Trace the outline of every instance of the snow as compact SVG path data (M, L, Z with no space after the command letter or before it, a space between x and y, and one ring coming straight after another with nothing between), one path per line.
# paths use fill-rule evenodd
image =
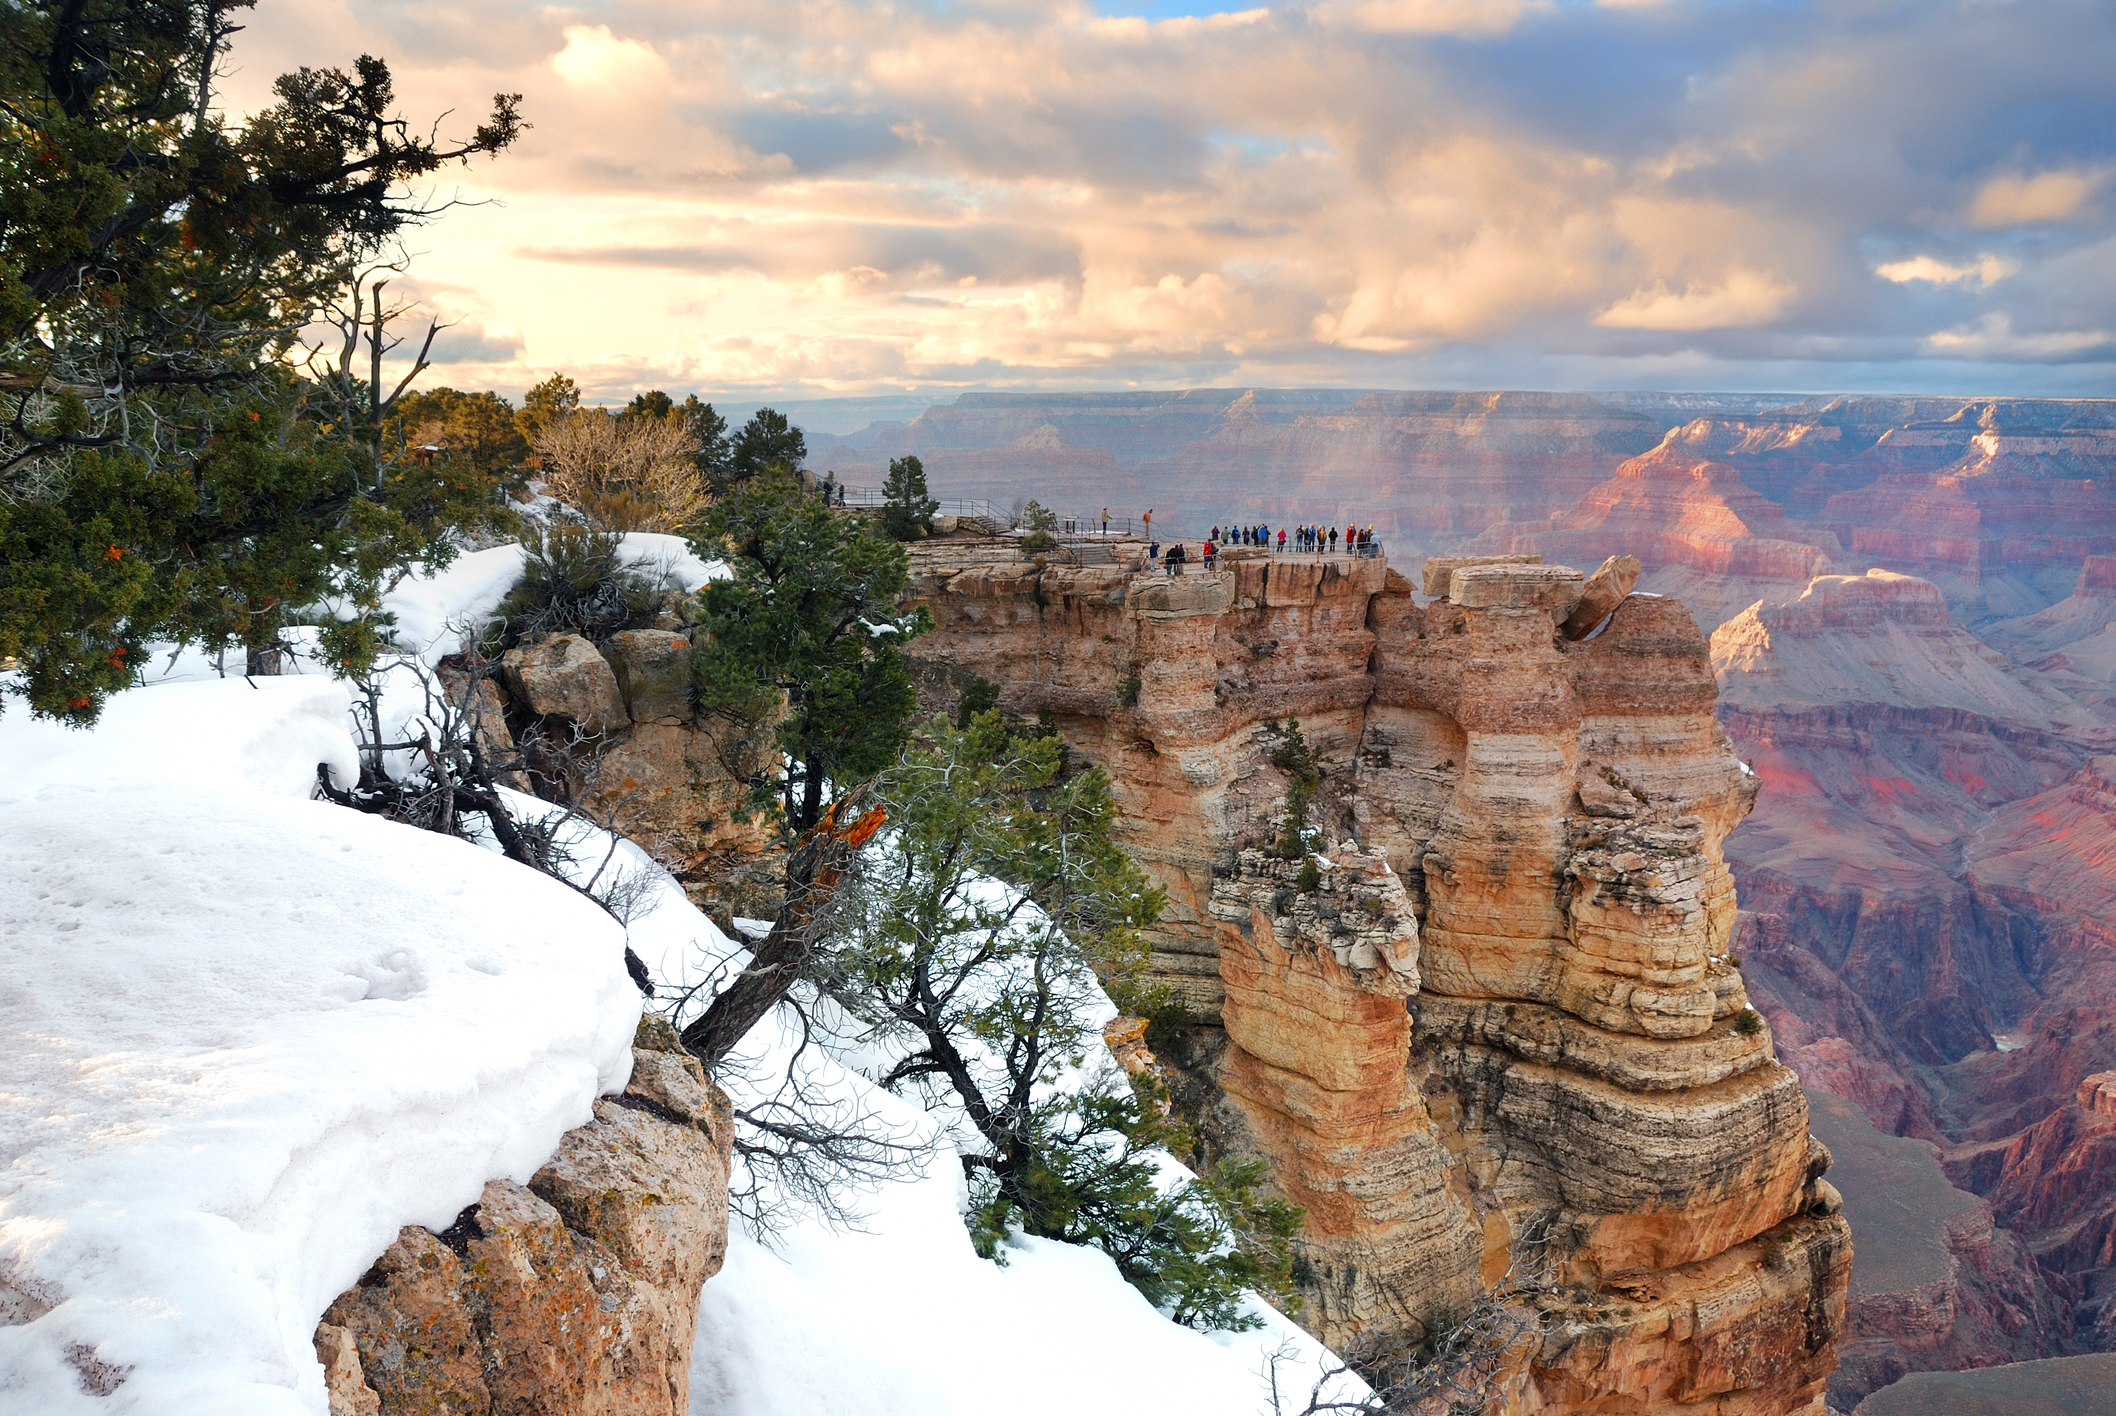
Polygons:
M640 999L624 971L620 928L578 894L474 847L305 799L318 759L351 768L344 687L320 677L169 685L117 695L97 729L74 733L9 712L0 729L0 1107L0 1315L0 1410L31 1412L321 1413L325 1400L311 1335L324 1306L363 1272L406 1222L444 1227L492 1176L528 1177L603 1091L623 1086ZM106 1400L88 1394L83 1371L124 1377Z
M409 1222L441 1229L495 1176L527 1179L600 1094L623 1086L640 1001L621 962L628 941L660 981L708 994L748 959L640 849L580 826L586 870L614 844L618 866L649 877L651 909L622 928L578 894L480 848L307 799L320 761L342 782L356 773L345 686L323 677L225 678L193 653L151 685L116 696L92 732L0 716L0 1094L0 1411L317 1414L326 1406L310 1337L320 1315ZM807 1052L801 1076L821 1099L930 1145L917 1174L847 1196L857 1228L781 1206L769 1245L738 1225L724 1270L704 1287L693 1373L693 1416L945 1416L989 1409L997 1390L1024 1416L1106 1409L1207 1416L1267 1411L1271 1367L1299 1404L1330 1359L1312 1339L1260 1303L1261 1331L1200 1335L1157 1314L1099 1251L1023 1238L999 1266L976 1256L963 1226L961 1166L936 1119L861 1077L855 1049ZM519 570L518 547L466 554L440 576L406 582L390 599L406 649L430 663L503 597ZM787 1017L762 1022L722 1080L748 1104L794 1053ZM633 536L627 544L692 588L726 568L698 562L676 538ZM550 813L549 805L509 794L518 815ZM99 1374L122 1381L108 1398L86 1390Z
M460 632L487 619L520 577L524 553L517 543L461 555L435 577L411 577L384 598L384 607L395 615L397 641L429 664L461 650ZM621 551L630 567L651 574L659 574L689 593L710 580L726 578L730 572L725 562L701 560L682 537L657 533L630 533L622 538Z

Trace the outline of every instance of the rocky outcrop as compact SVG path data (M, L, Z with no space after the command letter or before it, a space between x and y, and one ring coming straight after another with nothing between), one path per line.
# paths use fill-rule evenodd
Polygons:
M1857 1250L1839 1366L1830 1383L1831 1405L1842 1411L1911 1371L1982 1366L2061 1354L2069 1348L2051 1335L2063 1326L2065 1303L2012 1233L1995 1226L1991 1204L1950 1184L1936 1147L1926 1141L1893 1137L1874 1128L1852 1102L1818 1091L1810 1097L1815 1130L1835 1157L1830 1180L1840 1191Z
M721 1266L728 1238L727 1182L733 1126L729 1106L663 1019L651 1015L641 1023L631 1080L621 1095L596 1101L592 1121L566 1134L555 1156L525 1185L498 1179L443 1232L408 1226L356 1286L333 1301L316 1333L317 1351L325 1366L332 1416L411 1416L445 1411L453 1416L686 1416L699 1288Z
M698 715L691 700L691 638L681 628L618 631L601 647L579 633L543 635L506 653L495 675L467 675L453 694L482 708L480 733L515 734L526 743L581 741L579 749L562 757L530 751L527 756L588 813L644 847L683 881L692 898L730 928L733 914L767 917L774 911L778 876L775 839L760 821L742 820L746 774L762 744L755 735ZM534 770L523 785L536 786Z
M1776 1061L1731 956L1736 906L1721 845L1756 793L1717 724L1705 636L1678 602L1613 591L1625 567L1597 571L1592 593L1612 600L1577 639L1563 632L1589 592L1588 576L1528 559L1430 566L1431 605L1380 560L1230 553L1217 576L1148 576L1135 558L1107 568L1050 568L959 545L917 549L914 589L937 623L911 650L936 707L977 676L994 682L1007 709L1050 716L1079 753L1111 771L1132 852L1172 896L1152 957L1181 1007L1157 1021L1151 1050L1212 1147L1267 1160L1276 1185L1309 1213L1299 1247L1308 1325L1342 1349L1415 1339L1513 1266L1537 1265L1550 1334L1516 1362L1503 1403L1511 1410L1668 1409L1709 1401L1722 1413L1818 1409L1843 1308L1850 1251L1797 1081ZM1288 850L1295 757L1289 718L1324 762L1302 849Z

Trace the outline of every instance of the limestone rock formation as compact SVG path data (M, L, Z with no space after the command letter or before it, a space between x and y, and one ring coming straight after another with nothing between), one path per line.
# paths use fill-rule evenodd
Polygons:
M632 1081L620 1096L596 1101L594 1119L569 1133L527 1186L498 1179L441 1234L408 1226L359 1283L331 1304L316 1335L335 1416L402 1416L445 1411L454 1416L685 1416L699 1288L721 1265L727 1246L727 1178L733 1127L729 1106L663 1020L652 1015L641 1023Z
M1709 1401L1722 1416L1818 1410L1842 1316L1851 1249L1797 1080L1776 1062L1732 956L1737 911L1720 843L1749 810L1757 789L1718 725L1706 637L1677 601L1619 592L1620 563L1588 576L1526 557L1428 567L1429 606L1380 560L1228 553L1217 575L1148 576L1133 550L1112 567L1036 567L998 544L917 548L913 588L938 626L911 649L935 707L981 676L1016 713L1048 713L1076 750L1112 773L1129 848L1172 896L1153 957L1180 1010L1156 1022L1150 1055L1213 1148L1265 1158L1278 1188L1308 1212L1299 1250L1309 1326L1344 1351L1415 1340L1519 1262L1541 1267L1546 1336L1513 1366L1502 1404L1514 1412L1691 1407ZM1273 764L1291 718L1326 762L1311 819L1312 875L1265 849L1287 839L1288 772ZM1579 639L1560 632L1590 593L1607 601Z
M644 847L684 882L694 901L731 927L731 915L769 916L775 910L779 876L776 839L762 821L737 819L746 803L745 777L764 743L758 735L697 715L691 700L691 639L680 628L618 631L601 647L579 634L552 634L527 642L504 655L498 678L442 667L453 700L477 711L477 730L488 751L541 736L562 743L582 739L573 760L551 768L586 811ZM532 789L535 780L509 780L517 789Z

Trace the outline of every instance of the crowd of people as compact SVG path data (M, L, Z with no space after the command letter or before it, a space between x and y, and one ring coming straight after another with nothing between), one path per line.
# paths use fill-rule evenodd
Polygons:
M1343 527L1306 524L1294 527L1276 527L1261 523L1252 525L1213 527L1198 554L1207 573L1215 569L1222 545L1256 546L1278 554L1335 554L1342 553L1358 556L1379 556L1382 548L1371 523L1364 527L1353 524ZM1172 544L1164 551L1159 541L1151 538L1151 510L1145 516L1149 542L1149 562L1160 564L1169 576L1182 575L1191 557L1180 540Z

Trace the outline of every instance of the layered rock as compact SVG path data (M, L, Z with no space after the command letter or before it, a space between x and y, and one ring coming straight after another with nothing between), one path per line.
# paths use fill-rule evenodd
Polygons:
M1828 571L1841 551L1833 536L1796 526L1779 506L1746 485L1734 465L1698 456L1694 444L1673 434L1650 452L1628 460L1571 506L1540 522L1507 522L1487 528L1473 546L1496 552L1535 552L1547 558L1589 563L1626 552L1638 557L1652 591L1680 596L1709 627L1758 599L1787 599L1815 575Z
M727 1244L727 1182L733 1126L729 1105L661 1018L642 1022L631 1081L621 1095L596 1101L594 1120L566 1134L555 1156L524 1185L497 1179L440 1234L409 1225L357 1285L331 1303L316 1334L334 1416L405 1416L442 1411L458 1416L686 1416L699 1289L721 1267Z
M2093 1165L2063 1160L2073 1142L2071 1096L2083 1077L2116 1064L2116 970L2105 920L2116 902L2116 797L2107 784L2106 727L2059 692L2050 677L2007 661L1956 625L1934 584L1878 570L1861 577L1824 577L1792 604L1755 606L1713 636L1725 722L1765 783L1761 809L1727 843L1751 911L1740 945L1758 1004L1778 1028L1783 1055L1809 1086L1848 1098L1880 1129L1941 1143L1948 1176L1989 1203L1945 1237L1951 1279L1855 1302L1848 1370L1870 1383L1907 1370L2053 1354L2097 1337L2101 1259L2078 1240L2077 1217L2107 1203L2110 1184ZM2025 1157L2066 1172L2064 1205L2019 1198Z
M937 705L975 676L993 680L1009 710L1048 714L1081 754L1111 771L1134 853L1176 902L1155 937L1154 967L1183 1010L1160 1021L1154 1050L1213 1147L1265 1158L1278 1187L1309 1211L1299 1250L1310 1326L1345 1350L1412 1339L1516 1264L1539 1266L1549 1334L1507 1378L1509 1409L1672 1408L1712 1400L1723 1413L1814 1409L1829 1371L1851 1255L1796 1079L1777 1063L1730 956L1735 897L1720 847L1756 791L1717 725L1705 636L1678 602L1620 592L1621 563L1595 573L1592 625L1573 624L1589 579L1563 565L1445 564L1445 597L1425 607L1379 559L1232 555L1217 576L1147 576L1135 560L1106 568L1049 568L956 547L921 550L915 589L938 623L912 650ZM1287 717L1326 758L1310 839L1313 871L1262 849L1288 839Z
M2063 1323L2065 1303L2011 1232L1995 1226L1992 1204L1952 1185L1931 1142L1893 1137L1872 1127L1854 1103L1816 1091L1810 1096L1815 1132L1829 1144L1834 1160L1830 1181L1840 1190L1857 1249L1839 1368L1830 1382L1831 1405L1842 1411L1911 1371L1982 1366L2060 1354L2067 1348L2051 1336Z

